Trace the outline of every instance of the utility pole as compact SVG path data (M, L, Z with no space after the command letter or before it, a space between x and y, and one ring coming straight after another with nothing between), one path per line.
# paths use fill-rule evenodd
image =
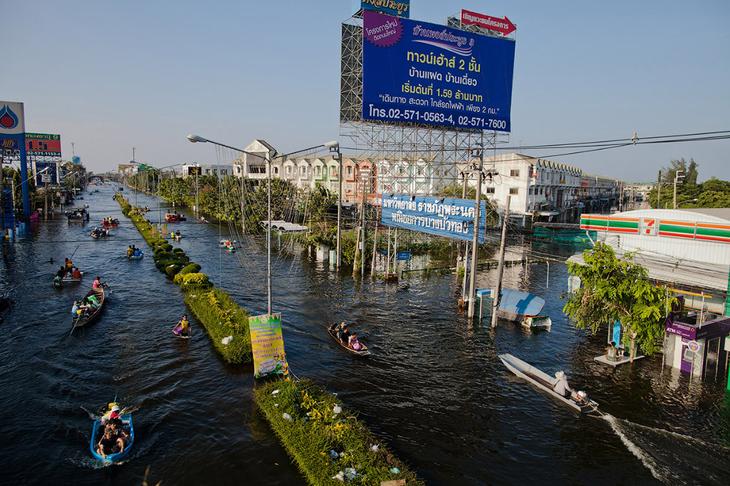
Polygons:
M72 148L72 157L75 157L75 142L71 142Z
M195 191L196 189L195 198L195 213L196 219L199 219L199 192L198 179L198 175L201 169L200 170L199 163L195 171Z
M658 173L657 188L657 202L656 209L660 209L661 205L661 191L662 179L661 181L662 176L662 172L660 169Z
M341 230L342 222L341 224L342 203L343 181L343 168L342 155L340 151L339 143L331 146L330 151L335 153L335 156L338 163L338 196L337 219L336 248L336 270L339 271L341 263Z
M504 266L505 250L506 242L507 226L509 218L509 213L511 196L507 195L505 211L503 216L501 237L499 259L497 273L497 284L492 302L491 327L493 328L497 326L497 317L500 299Z
M471 253L471 269L469 290L468 311L467 315L469 319L473 318L475 311L476 272L477 266L480 226L480 215L482 175L484 160L484 149L482 143L478 150L479 162L477 176L475 203L475 212Z
M365 256L366 240L365 217L366 195L366 180L369 182L370 171L368 170L366 176L364 172L361 172L362 178L362 201L361 220L362 236L360 248L361 256L361 278L365 279L364 278L365 272Z
M674 181L673 194L673 208L676 209L677 207L677 184L680 179L684 179L684 171L682 170L676 170L675 173Z
M240 198L241 213L242 235L245 234L245 204L244 200L245 194L244 166L243 162L243 158L241 158L240 170L241 172L241 200Z
M268 149L266 153L267 187L267 216L268 220L267 229L267 312L269 316L272 314L272 280L271 257L271 230L272 220L271 197L271 187L272 183L271 172L271 153Z

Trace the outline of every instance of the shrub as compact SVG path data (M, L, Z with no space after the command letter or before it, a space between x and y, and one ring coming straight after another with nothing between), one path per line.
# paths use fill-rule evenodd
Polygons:
M184 289L199 288L207 288L211 286L208 276L204 273L196 272L190 273L179 273L175 275L174 282L179 285Z
M180 270L179 274L196 273L197 273L201 270L201 266L199 264L195 263L188 263L187 265Z
M172 279L178 273L181 268L181 266L177 264L173 264L166 267L165 268L165 272L168 277Z

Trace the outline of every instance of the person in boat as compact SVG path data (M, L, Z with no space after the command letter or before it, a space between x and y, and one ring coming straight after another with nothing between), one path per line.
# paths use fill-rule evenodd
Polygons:
M76 267L74 266L72 270L71 275L73 279L79 280L82 278L82 274L80 270Z
M555 392L561 396L566 397L570 396L571 390L564 372L562 371L557 371L555 374L556 382L553 389Z
M63 278L56 274L54 277L53 282L53 286L57 288L59 288L63 286Z
M62 279L65 277L66 273L66 268L67 267L63 266L56 272L56 277Z
M142 251L140 249L133 246L133 256L138 257L142 255Z
M127 257L129 258L133 255L134 251L132 246L130 244L127 249Z
M66 273L71 273L72 270L74 265L73 264L72 260L69 258L65 258L64 261L64 267L66 271Z
M96 309L100 306L100 302L96 295L92 294L92 295L86 297L85 301L88 305L90 309Z
M571 398L577 405L581 406L588 405L589 403L588 397L586 392L581 390L582 391L572 392L571 394Z
M348 346L352 349L356 351L360 351L362 349L362 345L359 341L356 333L353 333L349 336L348 341Z
M114 436L113 431L109 428L107 428L97 445L97 451L104 459L108 455L124 452L124 442L120 437Z
M75 300L72 307L71 311L72 317L77 318L81 313L81 302L77 300Z
M179 240L181 237L181 233L179 230L175 232L175 238Z
M189 325L189 321L187 315L183 315L181 319L178 322L174 330L175 334L185 336L189 335L190 329Z
M348 343L350 333L346 323L343 321L338 325L336 335L340 342L344 344Z
M101 290L103 286L100 276L97 276L92 285L92 289L97 290Z

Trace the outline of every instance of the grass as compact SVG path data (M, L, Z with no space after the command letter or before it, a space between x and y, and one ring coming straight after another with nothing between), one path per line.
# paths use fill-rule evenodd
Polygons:
M217 288L203 289L193 289L185 291L185 302L196 317L205 327L216 349L224 358L228 362L233 364L248 363L252 362L252 356L248 320L249 316L245 309L236 304L227 293ZM233 336L232 340L226 346L221 340L228 336ZM186 276L196 274L186 274Z
M295 381L283 380L268 382L256 388L254 397L258 406L307 481L314 485L343 485L342 481L335 478L340 472L347 473L347 468L353 468L356 473L355 477L346 480L346 484L363 485L378 485L381 481L404 480L406 485L420 485L425 484L399 460L370 432L366 426L341 404L336 396L315 385L309 380ZM335 451L339 457L333 458L330 451ZM337 414L336 407L342 410Z

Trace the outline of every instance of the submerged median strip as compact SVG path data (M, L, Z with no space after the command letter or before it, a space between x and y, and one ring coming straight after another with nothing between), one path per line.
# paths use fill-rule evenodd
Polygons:
M212 341L215 348L226 361L233 364L248 363L252 361L250 337L248 326L248 314L244 309L234 302L232 298L222 290L213 287L205 273L200 272L201 266L191 261L181 248L174 248L164 239L153 225L147 221L141 212L130 204L120 193L114 196L120 205L124 215L130 219L152 250L156 268L167 276L183 290L185 302L197 319L205 328Z
M267 382L257 387L253 398L276 434L308 482L314 485L343 484L395 486L422 485L422 481L380 443L364 424L343 407L336 396L306 380L285 379ZM121 206L123 214L130 219L153 251L155 266L183 290L185 303L205 328L223 359L231 364L252 362L252 354L247 312L224 291L213 286L198 264L190 261L182 249L172 247L138 209L134 208L120 193L114 196Z
M289 380L280 380L264 383L254 391L257 404L308 482L315 485L359 484L364 485L420 485L424 483L373 436L366 426L341 405L337 397L318 387L308 380L293 381Z

